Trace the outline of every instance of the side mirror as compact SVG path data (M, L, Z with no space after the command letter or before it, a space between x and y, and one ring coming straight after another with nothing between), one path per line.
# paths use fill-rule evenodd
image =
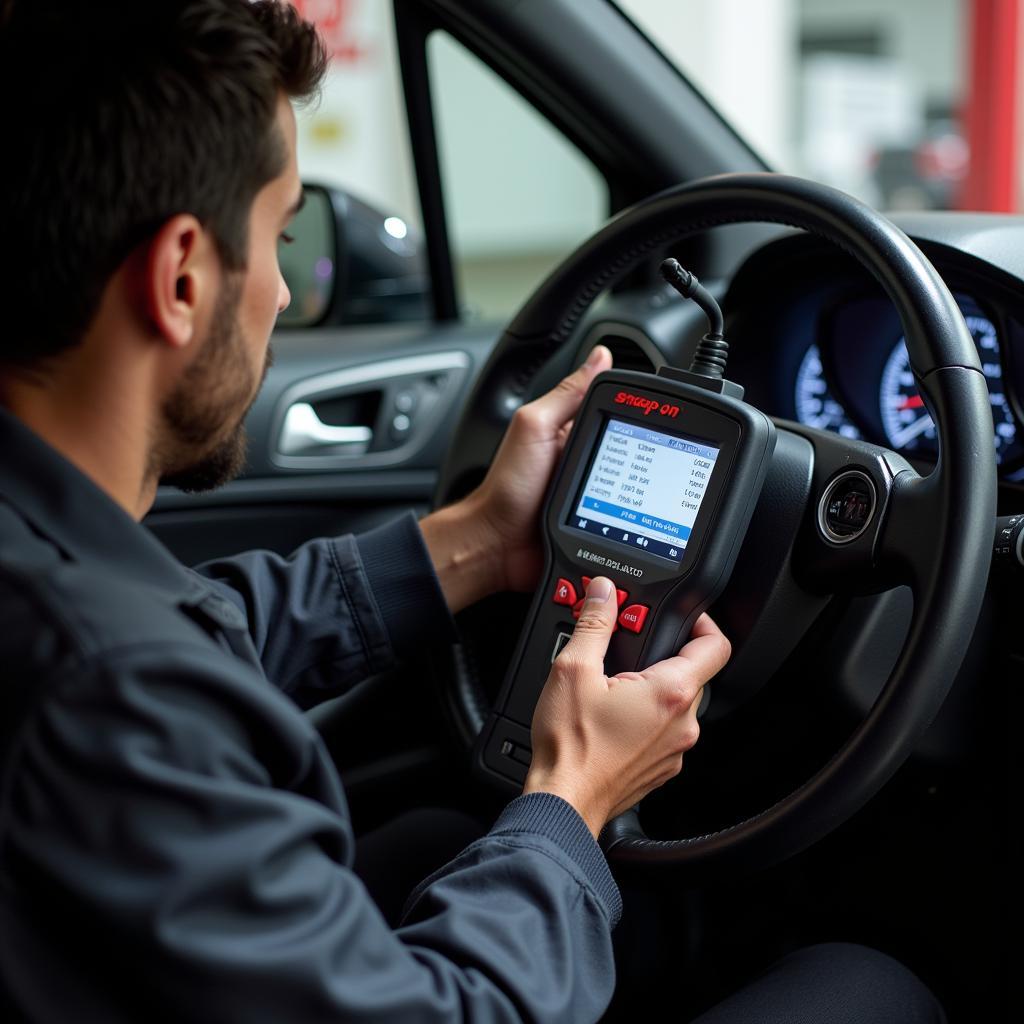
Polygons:
M294 241L290 244L279 243L279 265L292 296L291 305L277 318L279 327L306 327L328 325L385 323L428 318L431 310L431 293L426 261L419 235L399 217L390 216L338 188L305 184L305 203L288 230Z

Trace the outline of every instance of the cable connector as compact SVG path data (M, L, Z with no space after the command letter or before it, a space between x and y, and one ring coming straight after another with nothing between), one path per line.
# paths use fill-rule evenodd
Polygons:
M665 281L684 297L693 301L702 309L708 319L709 329L698 344L690 369L691 373L715 379L723 379L728 360L728 344L724 338L724 319L721 309L713 296L699 281L695 275L688 271L674 258L669 258L660 263L660 272Z

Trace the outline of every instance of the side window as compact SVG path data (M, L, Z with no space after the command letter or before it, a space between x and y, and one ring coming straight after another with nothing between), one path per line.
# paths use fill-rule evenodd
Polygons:
M319 101L296 110L299 173L306 186L306 203L289 232L295 242L279 247L279 262L293 301L277 322L283 326L308 326L321 322L333 305L332 320L347 324L369 324L429 317L429 277L399 69L392 5L381 0L291 0L299 13L316 24L332 58Z
M419 230L421 225L399 70L392 4L370 0L292 0L299 13L315 23L332 57L320 101L297 111L297 141L299 172L304 181L342 188L359 199Z
M551 269L608 217L608 186L593 164L509 85L450 36L436 30L426 42L451 251L461 303L469 316L498 319L512 314Z

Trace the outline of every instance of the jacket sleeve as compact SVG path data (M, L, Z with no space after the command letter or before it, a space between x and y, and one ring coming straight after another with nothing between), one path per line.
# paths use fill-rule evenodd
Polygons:
M550 794L532 794L512 801L492 830L415 890L402 928L391 930L351 868L353 840L340 792L312 726L282 695L243 676L228 655L182 645L139 663L137 651L126 651L61 681L22 729L7 782L8 798L1 837L7 868L0 972L17 1009L28 1019L125 1021L185 1019L223 1024L289 1021L594 1021L610 999L615 976L610 934L620 910L618 893L599 848L572 807Z
M362 680L393 667L396 661L414 656L430 645L455 639L455 628L416 520L411 513L363 534L310 541L285 558L268 551L256 551L205 563L195 570L244 613L255 654L269 680L286 692L304 709L341 693Z

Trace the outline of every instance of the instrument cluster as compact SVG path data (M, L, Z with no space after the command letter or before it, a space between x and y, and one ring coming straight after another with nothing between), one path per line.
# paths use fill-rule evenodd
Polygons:
M876 294L848 296L821 309L811 338L805 336L796 357L787 404L792 404L792 417L803 424L884 445L910 457L933 462L938 453L937 433L925 400L917 388L900 323L892 304ZM973 295L954 290L954 296L972 336L988 386L993 422L993 443L1003 479L1024 482L1024 428L1019 420L1014 353L1017 344L1024 344L1024 329L1018 321L986 306Z

